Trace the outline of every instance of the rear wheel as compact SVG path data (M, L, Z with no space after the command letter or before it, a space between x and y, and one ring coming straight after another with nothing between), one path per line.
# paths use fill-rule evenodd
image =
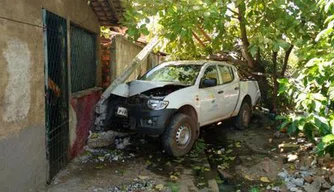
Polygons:
M196 125L195 123L190 116L181 113L177 113L179 114L174 115L171 120L170 123L166 129L162 136L162 144L164 148L168 154L177 157L182 156L189 152L191 149L194 143L196 134Z
M235 119L235 125L237 129L242 130L247 129L249 126L252 114L252 111L249 103L245 101L242 104L237 117Z

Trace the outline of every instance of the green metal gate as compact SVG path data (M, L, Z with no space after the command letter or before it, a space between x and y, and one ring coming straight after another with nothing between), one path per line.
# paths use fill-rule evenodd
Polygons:
M49 182L68 162L69 129L69 116L68 109L69 111L68 89L67 46L67 23L65 19L43 9L44 36L45 58L45 80L46 100L45 98L46 106L46 120L47 156L49 163Z
M96 34L88 32L88 31L72 23L70 26L71 44L70 42L71 50L71 89L72 93L95 87L96 85L96 68L97 70L96 61Z

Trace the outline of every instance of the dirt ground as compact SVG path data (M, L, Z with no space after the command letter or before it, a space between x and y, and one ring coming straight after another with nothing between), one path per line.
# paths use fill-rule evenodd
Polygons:
M306 140L303 135L291 137L286 134L276 131L274 121L267 115L256 113L253 119L250 128L242 131L234 129L231 121L225 121L218 125L213 125L203 128L199 140L189 154L181 158L175 158L167 156L162 149L158 138L151 138L138 135L116 139L116 144L105 148L95 149L86 148L85 152L79 157L73 160L54 180L46 191L50 192L73 191L170 191L253 191L334 191L334 160L328 157L320 158L316 157L313 151L314 145Z
M59 173L47 190L49 192L76 191L217 191L217 184L215 178L216 174L210 174L210 166L205 155L204 151L197 152L193 152L182 158L175 158L167 156L162 149L158 138L150 138L137 135L116 140L117 145L99 149L92 149L86 148L86 152L71 162L66 169ZM195 170L199 166L203 167L203 172Z

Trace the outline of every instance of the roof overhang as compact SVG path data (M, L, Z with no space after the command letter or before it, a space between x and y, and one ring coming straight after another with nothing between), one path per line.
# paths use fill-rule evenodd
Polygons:
M122 16L124 9L121 4L121 1L119 0L90 0L90 4L93 10L97 16L99 20L100 25L103 26L113 26L118 25L122 17Z

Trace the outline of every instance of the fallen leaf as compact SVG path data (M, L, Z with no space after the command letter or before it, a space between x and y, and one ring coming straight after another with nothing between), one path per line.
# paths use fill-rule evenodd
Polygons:
M142 180L148 179L148 176L143 176L139 175L138 177L141 181Z
M170 175L170 179L174 181L178 180L178 177L173 175Z
M262 177L261 176L260 181L268 183L271 181L266 177Z
M199 186L203 186L207 184L205 183L198 183L197 185Z
M163 184L159 184L155 186L155 189L159 191L161 191L164 187L164 185Z
M294 154L290 154L286 157L288 158L288 162L293 162L297 160L298 159L298 155Z
M243 176L246 177L244 178L250 181L253 181L255 179L253 179L248 175Z
M105 159L105 157L103 156L99 156L98 159L103 162Z
M166 164L165 162L165 166L171 166L172 165L170 161L169 160Z
M99 165L95 167L97 168L95 169L101 169L105 167L103 165Z
M233 152L233 151L234 150L230 149L226 151L227 154Z
M89 138L94 139L99 137L100 136L96 133L92 133L89 137Z
M224 163L222 164L217 166L218 169L222 169L223 170L228 168L229 166L229 164L228 163Z
M146 163L147 165L151 165L153 163L151 161L147 160Z
M241 143L240 142L236 142L235 145L235 147L240 148L241 147Z
M233 159L234 161L236 157L235 156L233 157L229 157L229 159L233 161Z
M173 161L177 163L181 163L185 160L182 158L178 158L180 159L174 159Z

